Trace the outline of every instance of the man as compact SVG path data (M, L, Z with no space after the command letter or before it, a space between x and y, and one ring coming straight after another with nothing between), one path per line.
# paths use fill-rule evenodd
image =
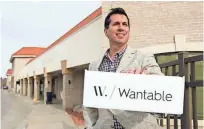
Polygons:
M102 57L97 61L90 64L89 70L95 71L116 72L120 73L121 72L125 72L135 74L154 74L163 75L158 65L155 60L153 55L145 54L139 51L131 49L127 44L129 38L130 26L130 22L128 17L125 11L121 8L113 8L110 12L105 19L104 30L105 34L109 40L110 47ZM105 109L101 109L84 107L84 112L83 110L84 115L85 125L86 129L112 129L110 128L119 129L157 129L161 128L157 123L156 118L149 113L130 111L119 110Z

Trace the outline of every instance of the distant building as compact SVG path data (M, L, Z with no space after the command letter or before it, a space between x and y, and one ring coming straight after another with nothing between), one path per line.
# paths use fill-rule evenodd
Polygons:
M16 79L16 78L19 73L29 61L30 61L38 55L42 53L45 49L46 48L36 47L24 47L22 48L16 52L11 56L10 61L12 63L12 67L11 84L11 88L13 91L17 91L17 87L16 84L18 83Z
M10 91L11 87L11 79L12 73L12 69L8 69L6 74L7 78L7 85Z
M1 88L7 84L7 79L6 78L2 78L1 76Z

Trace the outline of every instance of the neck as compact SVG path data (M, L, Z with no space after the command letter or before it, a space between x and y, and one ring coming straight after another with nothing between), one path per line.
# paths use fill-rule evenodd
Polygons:
M127 44L120 45L122 46L112 44L111 46L110 44L110 49L109 54L111 58L118 52L124 49L127 45Z

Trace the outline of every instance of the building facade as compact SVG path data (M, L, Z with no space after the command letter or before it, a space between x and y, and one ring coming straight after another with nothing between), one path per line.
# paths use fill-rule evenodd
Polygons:
M2 89L4 85L5 86L7 83L7 79L6 78L2 78L1 76L1 87Z
M11 88L11 79L12 73L12 69L8 69L6 74L7 78L7 85L9 90L13 90Z
M29 61L38 55L45 50L45 48L31 47L24 47L20 49L13 54L10 59L10 63L12 63L12 71L11 82L12 80L11 85L11 87L14 92L17 92L19 89L19 84L17 78L17 77L19 73Z
M88 68L89 63L97 60L99 56L103 55L104 51L109 47L108 40L103 32L104 28L103 26L105 17L111 8L117 7L121 7L125 9L130 19L130 24L131 36L128 44L132 47L139 50L148 52L157 53L184 51L203 51L203 2L131 2L127 2L103 2L102 6L91 14L54 42L40 54L34 57L26 57L26 59L17 58L12 57L11 62L13 63L12 67L13 71L14 83L19 82L21 94L39 100L47 100L46 96L47 92L52 92L58 101L62 104L65 109L73 108L79 105L81 106L83 102L83 92L84 70Z

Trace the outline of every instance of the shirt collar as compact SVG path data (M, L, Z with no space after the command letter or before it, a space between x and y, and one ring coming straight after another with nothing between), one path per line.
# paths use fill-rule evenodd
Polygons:
M116 58L121 58L126 50L127 48L127 44L126 47L121 50L122 51L117 52L114 56L118 57ZM109 54L110 48L105 52L105 57L109 58Z

